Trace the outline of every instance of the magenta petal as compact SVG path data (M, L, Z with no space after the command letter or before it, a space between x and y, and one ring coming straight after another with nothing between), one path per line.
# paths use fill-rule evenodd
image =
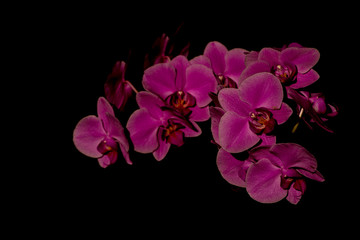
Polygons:
M167 154L170 148L171 144L166 142L161 139L162 130L158 131L158 136L157 136L159 144L158 148L153 152L153 155L156 160L159 161L163 160Z
M134 112L130 117L126 126L130 133L130 137L134 145L134 150L141 153L148 153L152 152L157 149L159 145L157 137L158 130L161 124L160 120L154 119L146 109L139 109Z
M196 103L199 107L203 107L210 103L212 99L208 96L210 92L215 92L217 84L215 77L210 69L202 65L195 64L188 67L186 73L186 84L183 90L193 95L196 99Z
M283 98L283 90L282 86L280 82L273 74L269 73L258 73L243 81L239 87L240 98L251 105L253 109L264 107L270 109L280 109Z
M129 152L129 149L127 149L122 145L120 143L120 149L125 160L127 164L131 165L133 164L130 158L129 154L128 150Z
M274 66L280 63L280 53L278 50L271 48L264 48L259 52L258 59L258 60L268 62L270 66Z
M103 122L103 126L106 132L107 130L108 132L108 126L109 124L107 120L107 114L114 116L114 112L112 107L108 101L103 97L101 97L98 99L97 106L97 112L98 116L101 120Z
M201 55L196 57L191 60L190 59L190 64L200 64L205 66L211 69L211 63L209 58L203 55Z
M303 147L297 144L293 143L280 143L282 144L277 144L273 146L270 150L270 151L282 161L284 165L284 168L288 169L291 168L301 168L311 172L315 172L317 167L317 162L314 156Z
M190 121L190 122L193 127L193 129L187 126L183 129L180 130L183 132L185 137L196 137L200 135L201 135L202 131L198 124L191 120Z
M84 118L79 121L74 130L73 135L73 141L75 146L80 152L89 157L96 158L103 156L97 149L100 142L105 138L106 134L103 128L101 120L97 117L93 115Z
M260 139L256 134L251 131L249 125L248 118L242 117L237 114L233 112L226 112L223 116L220 121L219 128L219 144L227 151L233 153L243 152L256 144Z
M257 61L253 63L252 63L244 69L239 78L238 82L237 82L239 87L243 81L247 78L257 73L264 72L270 72L271 68L271 67L267 62L263 61Z
M231 88L225 88L220 91L218 95L218 99L221 105L225 111L232 111L243 117L248 117L252 109L251 105L248 103L243 101L240 97L240 93L239 89Z
M325 181L325 179L323 175L318 171L317 170L314 172L310 172L306 170L302 169L296 169L296 171L305 177L309 178L316 181L323 182Z
M104 168L109 167L107 166L111 165L111 160L108 155L105 155L101 157L99 159L98 157L98 162L101 167Z
M320 76L319 75L315 70L311 69L311 70L307 72L302 74L300 73L297 74L297 79L296 83L292 84L291 87L295 89L302 88L306 87L312 84L318 80Z
M246 180L247 186L247 191L253 199L262 203L274 203L279 201L286 197L288 191L281 188L281 169L275 166L267 159L263 159L249 167L247 174Z
M209 106L201 108L197 106L196 106L192 108L191 107L192 112L190 116L190 119L197 122L207 121L210 117Z
M186 81L186 70L187 68L190 64L186 57L182 55L180 55L171 60L171 64L175 67L176 71L176 78L175 83L178 90L180 90L184 88Z
M109 114L108 113L106 117L108 124L109 122L108 129L108 135L116 140L122 146L123 146L126 151L129 151L129 144L124 132L124 129L120 122L115 116Z
M292 185L288 191L288 196L286 197L286 201L287 200L291 203L295 205L300 201L303 194L301 193L303 192L296 190Z
M285 103L282 103L281 108L277 110L278 109L272 110L271 111L273 115L273 117L277 122L278 124L282 124L286 122L289 118L292 115L293 111L291 107Z
M176 71L174 67L169 63L160 63L146 69L143 76L143 85L145 89L159 96L164 99L173 93L177 90L175 83L176 75Z
M214 139L216 143L219 143L219 125L221 117L225 114L225 112L222 108L216 107L210 107L211 123L211 131Z
M248 51L239 48L235 48L227 52L225 56L225 60L226 66L224 74L225 76L229 77L237 83L242 72L245 68L245 56L247 55L243 54Z
M227 52L227 48L222 44L220 42L214 41L209 43L208 43L204 51L204 55L210 59L212 67L213 70L216 75L221 74L223 74L225 70L225 56Z
M280 58L283 63L290 63L295 64L299 73L305 73L309 71L318 61L320 57L320 54L318 50L314 48L303 48L291 47L282 51L281 54Z
M163 114L163 112L161 109L161 107L165 105L164 101L161 99L156 95L149 92L144 91L140 91L136 96L136 100L140 108L144 108L147 109L150 114L155 118L157 118Z
M220 149L217 155L217 166L223 178L228 182L233 185L241 187L245 187L246 183L241 179L239 175L239 171L240 171L244 162L236 159L229 153L222 149Z

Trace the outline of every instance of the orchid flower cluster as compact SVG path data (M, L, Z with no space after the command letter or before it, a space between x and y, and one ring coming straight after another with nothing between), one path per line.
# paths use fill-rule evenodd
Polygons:
M104 86L106 96L98 98L97 109L97 116L91 115L80 120L73 133L73 142L79 151L89 157L97 159L101 167L105 168L115 163L121 154L128 164L133 164L129 156L131 141L134 151L145 154L151 153L157 161L163 160L172 146L181 147L187 138L199 136L202 132L198 122L211 121L212 142L219 148L216 160L217 166L223 178L232 185L245 188L251 198L262 203L275 203L285 198L292 204L298 203L306 189L305 178L321 182L325 179L317 169L317 162L314 156L303 147L295 143L277 143L275 130L279 125L283 124L294 114L311 128L316 124L328 132L333 131L324 123L330 118L338 114L338 108L327 103L323 94L307 92L305 88L317 81L320 75L313 69L321 56L317 49L304 47L294 42L281 48L264 48L259 51L250 51L239 48L229 50L219 42L209 42L205 48L203 54L192 59L188 60L189 45L185 46L177 56L172 55L173 46L168 47L169 39L164 33L156 42L157 54L152 58L146 56L142 81L143 91L137 91L130 81L126 80L125 75L127 64L123 61L116 63ZM132 93L136 93L136 101L139 108L132 113L126 124L127 135L119 120L115 117L114 108L122 112ZM299 126L295 124L293 131Z

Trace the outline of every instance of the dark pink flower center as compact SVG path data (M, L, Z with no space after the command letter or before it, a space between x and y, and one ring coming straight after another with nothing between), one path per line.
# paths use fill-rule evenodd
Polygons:
M278 64L278 65L272 67L271 72L284 84L289 84L293 83L296 79L296 76L297 72L295 67L295 69L290 67L291 66L282 65Z
M237 88L237 84L230 78L221 74L217 75L216 74L216 79L219 87L218 91L219 90L223 88Z
M276 127L276 122L272 114L268 109L264 108L257 108L259 109L255 109L255 111L251 112L249 118L250 127L253 132L257 134L261 134L263 133L267 134L274 130L275 125Z
M292 186L298 191L302 192L303 195L306 189L306 184L304 179L302 178L295 178L284 176L282 174L281 179L281 186L284 190L288 190Z
M190 115L192 111L191 112L190 108L195 106L196 104L196 99L190 94L180 90L169 96L167 101L170 106L171 106L179 112L184 116L186 116Z
M111 162L115 162L117 158L118 154L118 145L116 141L112 138L107 137L102 141L100 143L97 148L97 149L101 154L106 155L110 158Z
M175 144L173 145L179 146L183 145L184 141L183 142L184 134L181 130L181 129L186 128L182 125L174 122L170 120L169 119L167 127L163 128L161 135L162 140L167 142L168 143Z

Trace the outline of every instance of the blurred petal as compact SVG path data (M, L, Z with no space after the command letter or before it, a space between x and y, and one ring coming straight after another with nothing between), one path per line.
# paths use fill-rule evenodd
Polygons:
M134 150L141 153L150 153L157 149L159 145L157 138L158 129L161 124L160 120L154 119L149 113L146 109L139 109L134 112L130 117L126 126L130 133L130 137L132 141L134 146Z
M213 70L216 75L221 74L223 74L225 70L225 56L227 52L227 48L222 44L220 42L214 41L209 43L208 43L204 51L204 55L210 59L212 67Z
M223 149L220 149L217 155L217 166L223 178L231 184L237 186L241 187L245 187L246 186L245 182L241 179L239 175L239 171L240 171L244 162L236 159L231 154L227 152Z
M269 73L258 73L248 78L239 86L240 96L241 99L251 105L253 109L264 107L270 109L280 109L283 98L283 90L282 86L280 82L273 74Z
M248 119L240 116L233 112L226 112L223 116L220 121L219 128L219 144L227 151L233 153L243 152L256 144L260 139L257 135L250 130L249 125Z
M210 103L212 99L208 96L210 92L215 92L217 84L215 77L210 69L202 65L196 64L188 67L186 73L186 84L183 90L191 94L196 98L196 102L199 107L203 107Z
M253 199L262 203L274 203L279 201L286 197L288 191L281 188L281 169L275 166L267 159L263 159L249 167L247 174L246 180L247 186L247 190L249 194Z
M114 112L112 107L108 101L103 97L101 97L98 99L97 106L97 112L98 116L101 120L103 122L103 126L106 132L107 130L108 132L108 126L109 124L107 120L107 114L113 115L114 117Z
M101 141L105 138L106 134L102 126L102 122L97 116L92 115L84 118L79 121L74 130L73 135L73 141L75 146L80 152L89 157L96 158L103 156L97 149L97 148Z
M175 83L176 75L176 71L174 67L169 63L160 63L162 64L157 64L145 70L143 77L143 87L147 90L161 97L163 100L177 90Z

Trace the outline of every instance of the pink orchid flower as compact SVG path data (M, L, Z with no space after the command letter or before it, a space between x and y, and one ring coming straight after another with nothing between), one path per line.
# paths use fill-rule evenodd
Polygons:
M237 88L237 83L242 72L245 68L245 54L248 51L240 48L235 48L229 51L224 45L217 41L213 41L208 43L204 50L204 54L194 58L190 61L193 65L195 63L204 65L210 68L215 76L217 81L217 92L223 88Z
M276 77L270 73L258 73L246 79L239 87L239 89L227 88L221 90L218 97L220 104L224 111L224 113L219 121L215 121L219 126L212 126L213 136L218 136L218 144L227 151L233 153L242 152L256 145L261 140L265 142L267 146L276 143L276 138L271 134L276 125L285 123L292 113L292 109L286 104L282 102L283 98L283 87Z
M124 133L124 129L118 119L115 117L114 112L111 106L105 98L99 97L97 104L97 112L98 116L92 115L85 117L79 121L74 130L73 135L73 141L76 148L85 155L92 158L97 158L101 167L105 168L117 161L119 150L121 152L127 163L131 165L132 163L129 157L129 144Z
M201 135L201 130L198 125L194 122L185 118L180 114L178 112L168 108L165 102L157 96L149 92L142 91L137 94L136 99L140 109L136 110L130 117L126 126L130 133L130 137L134 145L134 150L141 153L153 153L154 158L159 161L163 159L167 154L171 145L181 146L184 142L184 137L195 137Z
M216 80L209 68L199 64L190 65L189 61L184 56L180 55L171 60L170 62L157 64L145 70L143 78L143 85L146 90L155 94L168 104L169 107L177 111L181 114L194 121L207 121L210 117L207 105L212 101L208 93L216 91Z
M263 72L269 72L276 76L282 84L288 88L299 89L310 85L319 79L318 73L312 69L318 61L320 57L320 54L318 50L313 48L305 48L298 44L294 43L281 49L269 48L264 48L259 52L252 52L246 57L245 62L247 66L240 76L239 83L243 81L248 77L256 73Z

